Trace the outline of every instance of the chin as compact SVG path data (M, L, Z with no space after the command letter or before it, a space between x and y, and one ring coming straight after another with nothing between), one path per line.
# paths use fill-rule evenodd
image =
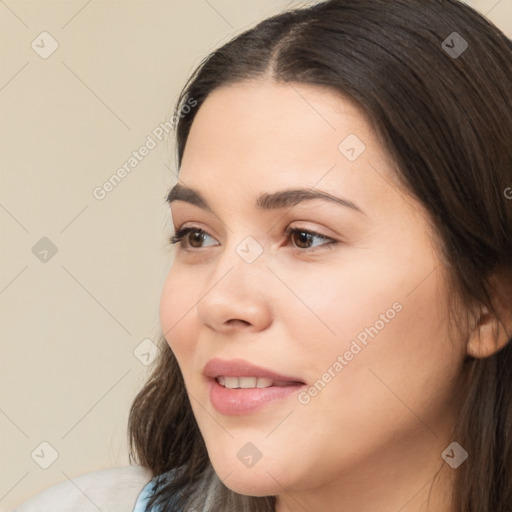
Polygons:
M282 492L282 488L287 486L289 482L289 475L284 471L272 464L267 463L262 459L251 467L246 467L237 459L231 463L227 463L226 458L222 460L212 460L212 464L216 473L223 481L224 485L233 491L239 494L256 497L273 496Z
M261 475L247 473L245 476L231 474L225 481L224 484L231 490L239 494L248 496L257 497L273 496L278 494L283 491L278 484L267 474Z

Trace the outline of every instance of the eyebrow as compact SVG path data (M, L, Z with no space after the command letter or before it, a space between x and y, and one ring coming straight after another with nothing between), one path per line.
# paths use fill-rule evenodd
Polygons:
M317 199L325 200L349 208L366 215L356 204L349 200L344 198L334 196L322 191L311 189L289 189L271 193L264 193L259 196L256 201L256 207L265 210L279 209L288 207L292 207L302 202ZM194 205L212 213L214 212L211 207L203 196L195 189L178 184L171 188L166 200L169 205L175 201L183 201Z

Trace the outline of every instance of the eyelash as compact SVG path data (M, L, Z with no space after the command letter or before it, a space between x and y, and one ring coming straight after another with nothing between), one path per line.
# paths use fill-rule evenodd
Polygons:
M332 249L332 246L338 243L337 241L331 238L313 231L300 228L292 228L288 227L285 231L284 235L289 239L294 233L305 233L314 237L320 238L329 242L310 248L302 248L294 247L294 250L299 253L310 252L315 252L320 247L324 247ZM211 237L211 235L202 229L194 227L186 227L188 228L179 229L175 234L171 236L169 240L172 245L178 243L183 246L182 240L191 232L195 232L206 235ZM192 248L185 250L193 251L197 251L202 248Z

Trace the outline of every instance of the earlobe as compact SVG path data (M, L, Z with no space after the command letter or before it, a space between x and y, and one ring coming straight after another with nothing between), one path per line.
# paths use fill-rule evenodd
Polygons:
M497 318L486 309L482 314L478 323L470 334L467 345L467 352L469 356L476 358L486 358L491 356L505 346L510 339L502 325Z
M512 311L510 300L506 300L503 289L499 286L494 286L493 304L496 311L496 315L485 306L482 306L477 317L469 336L467 344L467 352L469 356L476 358L485 358L491 356L506 346L511 339L512 333Z

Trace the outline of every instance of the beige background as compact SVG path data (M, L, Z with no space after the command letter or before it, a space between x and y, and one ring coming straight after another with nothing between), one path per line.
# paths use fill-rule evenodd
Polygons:
M174 152L168 141L160 142L152 133L169 115L179 92L190 72L210 51L244 29L285 8L308 3L285 0L24 1L0 0L0 220L1 238L0 295L1 356L0 369L0 512L10 510L31 496L56 483L89 471L128 464L126 433L128 409L149 371L147 349L159 334L158 306L161 287L171 261L167 237L172 229L163 197L174 182ZM159 143L103 200L96 199L93 194L150 136ZM512 0L467 1L512 37ZM59 43L56 52L44 59L30 47L33 40L42 54L52 48L48 36L37 37L45 30ZM56 254L43 253L45 236L58 248ZM47 469L40 467L51 462L53 448L59 455Z

